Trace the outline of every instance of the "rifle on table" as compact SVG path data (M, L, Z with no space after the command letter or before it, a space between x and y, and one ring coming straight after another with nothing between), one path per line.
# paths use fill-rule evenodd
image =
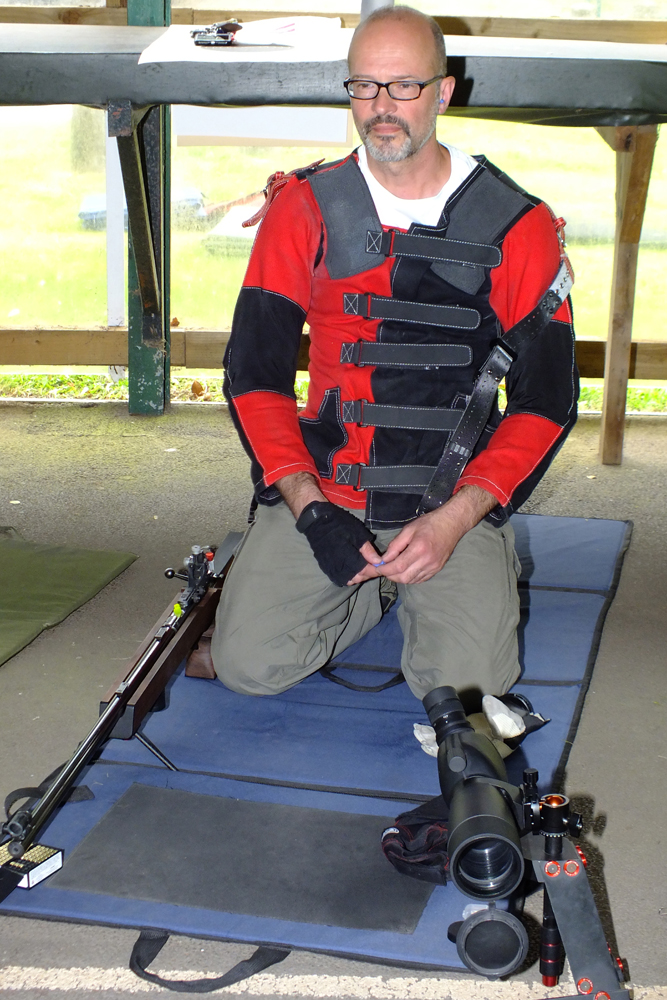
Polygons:
M5 858L0 864L0 902L22 880L24 871L19 862L53 813L69 794L77 777L110 737L128 739L137 734L154 753L154 748L137 732L146 715L164 695L165 686L185 656L213 622L222 587L242 534L229 533L220 547L193 546L191 554L183 561L187 572L166 569L165 576L184 580L187 584L170 604L153 629L139 647L128 669L102 702L98 720L67 762L37 788L23 788L13 791L5 800L6 820L0 829L0 857ZM12 805L26 800L26 804L10 812Z

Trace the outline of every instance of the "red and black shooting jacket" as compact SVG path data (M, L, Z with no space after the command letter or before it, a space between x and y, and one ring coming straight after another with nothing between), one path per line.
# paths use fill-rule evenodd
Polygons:
M436 228L413 224L408 234L445 240L450 250L434 260L408 248L394 253L395 232L381 225L354 154L340 162L295 173L278 194L261 223L238 300L225 360L225 391L235 425L250 456L255 494L260 503L278 503L277 479L300 471L315 475L327 500L364 511L371 529L397 528L415 517L423 489L361 489L349 470L361 467L436 467L451 432L422 428L426 410L464 410L481 367L498 338L534 308L554 279L564 253L556 221L546 204L527 194L483 158L449 200ZM507 407L502 417L497 406L456 486L473 483L497 497L496 515L508 515L527 499L575 422L578 391L570 300L566 300L547 327L516 357L506 378ZM308 403L298 414L294 386L298 351L305 324L310 336ZM429 345L449 345L445 363L423 364L418 350ZM363 405L381 404L378 412L394 414L393 426L363 421ZM398 365L386 354L372 364L374 345L403 345ZM402 407L398 420L392 407Z

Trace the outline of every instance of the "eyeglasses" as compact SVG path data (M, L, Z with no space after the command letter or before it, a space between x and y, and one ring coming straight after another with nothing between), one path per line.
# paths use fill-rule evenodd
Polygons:
M424 88L434 82L445 78L441 75L437 75L426 81L422 82L407 80L390 81L385 83L369 80L346 79L343 84L350 97L359 100L372 100L377 97L381 89L386 89L390 98L399 101L410 101L419 98Z

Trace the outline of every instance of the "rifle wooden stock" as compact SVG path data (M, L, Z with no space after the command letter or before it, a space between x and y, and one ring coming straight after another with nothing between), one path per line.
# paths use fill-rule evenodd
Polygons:
M110 738L129 739L134 736L148 712L154 707L176 669L204 632L213 623L222 586L213 586L189 614L187 619L160 656L147 676L130 699L123 713L110 734ZM154 628L141 643L134 656L123 669L122 673L110 687L100 705L101 713L123 680L150 645L157 630L172 611L174 604L173 600L158 620Z
M201 600L193 607L175 635L127 702L124 712L115 724L110 736L114 738L129 739L135 735L144 718L162 695L169 680L181 662L214 620L221 589L231 566L235 551L243 535L237 532L229 532L217 550L214 562L214 580ZM101 714L118 689L150 646L159 630L172 613L178 594L139 646L134 656L124 668L123 672L109 689L100 704Z

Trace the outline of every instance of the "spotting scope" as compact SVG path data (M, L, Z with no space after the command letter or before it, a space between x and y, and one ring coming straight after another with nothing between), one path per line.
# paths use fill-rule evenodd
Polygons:
M523 823L523 805L518 802L519 789L507 784L507 774L502 758L488 737L475 731L467 720L461 703L453 687L443 686L432 691L422 700L435 732L438 749L438 774L443 797L449 809L449 833L448 848L451 879L460 891L472 898L487 901L507 898L519 887L524 873L524 861L520 839Z

